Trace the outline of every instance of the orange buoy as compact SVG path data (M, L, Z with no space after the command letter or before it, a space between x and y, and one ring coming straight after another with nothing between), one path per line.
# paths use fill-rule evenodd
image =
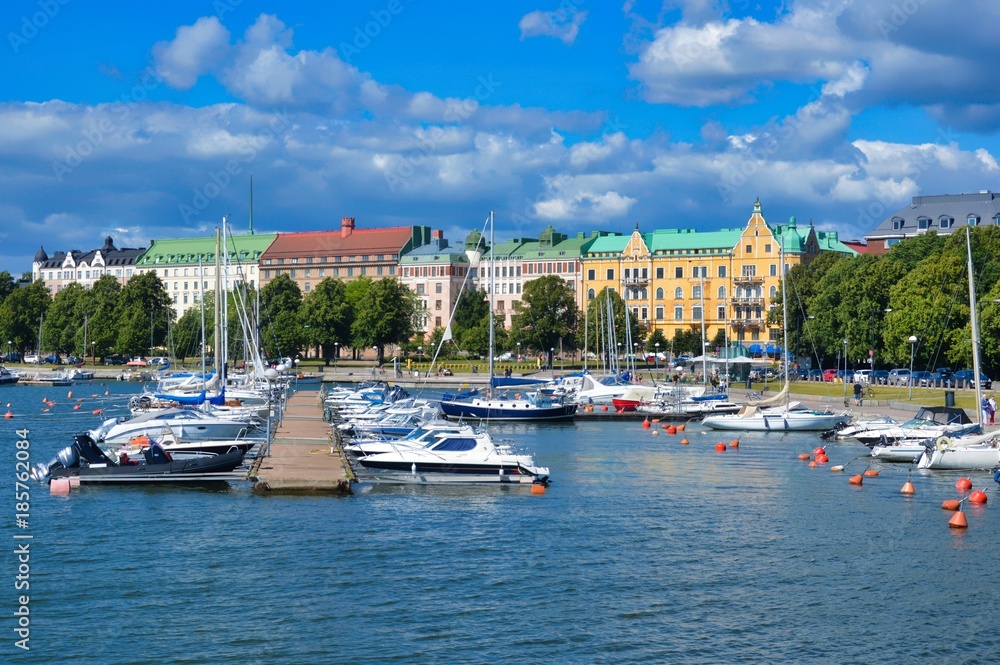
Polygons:
M81 406L78 404L73 406L73 410L80 410Z
M662 423L661 426L662 429L666 430L670 426L669 423Z
M77 398L76 402L83 402L84 400L84 398Z
M50 493L56 495L68 495L70 492L70 482L68 478L58 478L50 480Z
M914 485L908 480L907 480L900 491L904 494L911 495L915 493Z
M738 448L739 446L739 439L734 439L729 443L729 447L734 448Z
M9 410L6 412L4 417L7 419L11 419L15 416L14 415L11 410L10 412Z
M682 438L681 443L683 445L688 445L689 443L688 439L684 438Z
M955 487L960 491L966 491L972 489L972 484L970 479L966 477L961 477L956 483Z
M544 495L546 491L545 486L538 483L534 483L531 487L530 493L533 495Z
M604 411L608 411L608 407L605 403L605 405L602 405L601 410Z
M647 429L651 428L650 427L650 422L648 418L642 422L642 428Z
M684 423L681 423L677 425L677 430L682 432L683 431L685 430L686 426Z
M871 477L876 477L879 475L879 471L875 469L867 469L863 472L864 476Z
M954 511L959 510L961 502L958 500L946 500L942 502L941 508L945 510Z
M94 415L99 415L103 413L103 409L96 409L92 411L93 416Z
M69 392L68 390L67 397L68 399L72 399L73 397L73 392L71 389Z
M819 446L814 449L813 454L819 456L817 455L822 455L826 454L825 448L821 447L823 446Z
M809 460L810 458L810 454L806 453L802 453L798 455L798 460L805 461Z
M658 418L654 418L650 421L653 423L659 423L660 421L660 419Z
M960 509L950 518L948 523L950 528L967 528L968 526L967 520L963 511Z
M667 433L671 435L672 435L676 434L677 430L675 426L671 424L667 428Z
M823 464L828 463L829 459L825 454L821 454L816 456L816 462L820 464Z
M719 452L727 451L727 447L725 443L720 442L715 445L715 450Z
M818 466L818 463L814 460L812 461L810 461L808 465L810 468L814 468Z
M987 503L988 498L986 493L982 490L974 490L969 497L969 502L975 504L983 504Z
M857 485L859 486L863 484L863 476L859 474L849 478L849 484L853 485Z

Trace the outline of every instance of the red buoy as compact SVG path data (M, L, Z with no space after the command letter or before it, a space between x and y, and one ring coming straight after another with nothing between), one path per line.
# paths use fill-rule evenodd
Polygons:
M15 416L14 415L11 410L10 412L9 410L6 412L4 417L7 419L11 419Z
M80 410L81 406L78 404L76 405L74 405L73 410Z
M945 510L951 511L955 511L959 510L960 506L960 500L946 500L942 502L941 508Z
M820 454L816 456L816 461L820 464L824 464L828 462L829 458L824 454Z
M900 489L901 493L909 495L914 495L915 491L913 484L908 479L904 484L901 490Z
M863 484L863 476L859 474L849 478L849 484L853 485L857 485L859 486Z
M960 491L967 491L972 488L972 484L970 479L966 477L961 477L956 483L955 487Z
M979 504L983 504L987 503L987 494L982 490L976 490L971 493L968 499L970 503Z
M863 472L864 476L871 477L876 477L879 475L879 471L875 469L867 469Z
M804 461L806 461L810 459L810 454L806 453L802 453L797 456L799 460Z
M721 452L728 450L726 444L720 442L715 445L715 450Z
M642 423L642 428L647 429L651 428L650 427L650 422L648 418L646 418Z
M667 427L667 433L671 435L676 434L677 430L678 429L672 424Z
M810 468L814 468L818 466L818 463L814 460L812 461L810 461L808 465Z
M967 528L968 524L964 512L959 509L955 514L948 522L950 528Z
M94 415L99 415L103 413L103 409L96 409L91 413Z
M819 446L814 449L813 454L819 456L817 455L822 455L826 454L826 452L824 448L820 446Z

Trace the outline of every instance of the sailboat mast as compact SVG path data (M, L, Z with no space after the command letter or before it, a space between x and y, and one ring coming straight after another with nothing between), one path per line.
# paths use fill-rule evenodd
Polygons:
M705 271L703 267L700 272L701 312L701 334L702 346L701 350L703 369L703 385L707 386L708 382L707 369L707 350L706 327L706 318L704 288L704 281Z
M787 388L789 379L788 376L787 311L787 300L786 277L784 246L784 236L781 241L779 256L780 263L779 268L781 277L782 293L782 361L785 387Z
M495 290L494 275L495 271L494 218L494 213L491 209L489 216L490 232L490 244L489 251L490 253L489 282L489 368L490 388L492 389L493 385L494 369L494 351L495 338L494 331L494 300Z
M977 307L971 247L971 232L967 225L966 230L970 313L970 323L972 330L971 336L973 361L974 379L976 394L976 408L978 415L977 419L981 426L983 422L982 409L981 373L979 349L979 331Z
M213 348L214 365L217 373L221 373L220 356L220 336L221 332L220 319L220 298L222 297L221 278L221 243L220 228L216 226L215 267L215 298Z

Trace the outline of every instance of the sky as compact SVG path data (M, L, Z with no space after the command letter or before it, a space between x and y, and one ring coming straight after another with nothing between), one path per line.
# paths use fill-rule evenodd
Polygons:
M8 0L0 9L0 271L26 272L40 245L48 252L97 249L110 234L118 247L146 247L152 239L211 234L225 215L236 232L249 228L251 174L253 181L253 226L258 233L339 229L341 216L355 217L359 228L420 224L443 230L454 247L494 210L497 238L533 237L550 224L563 233L691 228L707 230L744 227L758 196L771 225L793 216L848 239L860 238L916 195L998 190L1000 91L992 65L1000 59L1000 3L983 0L796 0L773 2L535 0L498 3L418 0L357 0L347 3L211 0L146 3Z

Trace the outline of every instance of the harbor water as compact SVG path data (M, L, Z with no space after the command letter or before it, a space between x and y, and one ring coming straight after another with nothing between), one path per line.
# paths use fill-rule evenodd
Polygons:
M858 488L847 481L868 466L862 458L850 462L844 474L829 470L866 452L859 444L829 443L830 464L812 468L795 457L821 444L816 433L743 434L739 448L717 453L714 444L734 437L693 426L675 436L645 430L636 422L583 422L551 426L493 425L492 435L530 449L551 471L553 483L542 497L516 487L357 486L349 498L256 496L247 482L213 487L84 487L59 497L32 481L28 526L17 527L14 494L15 430L27 427L32 464L47 461L78 432L123 409L137 384L96 383L67 388L0 387L0 399L15 416L0 424L1 495L8 497L4 523L6 588L0 661L7 663L416 663L554 662L558 663L995 662L1000 645L993 632L998 613L993 559L1000 536L1000 498L986 472L971 474L975 487L987 488L990 504L967 507L968 530L950 529L940 502L961 496L953 486L960 473L913 473L914 497L900 494L908 468L888 465ZM16 591L18 535L30 535L30 591ZM30 595L30 652L17 647L19 595Z

